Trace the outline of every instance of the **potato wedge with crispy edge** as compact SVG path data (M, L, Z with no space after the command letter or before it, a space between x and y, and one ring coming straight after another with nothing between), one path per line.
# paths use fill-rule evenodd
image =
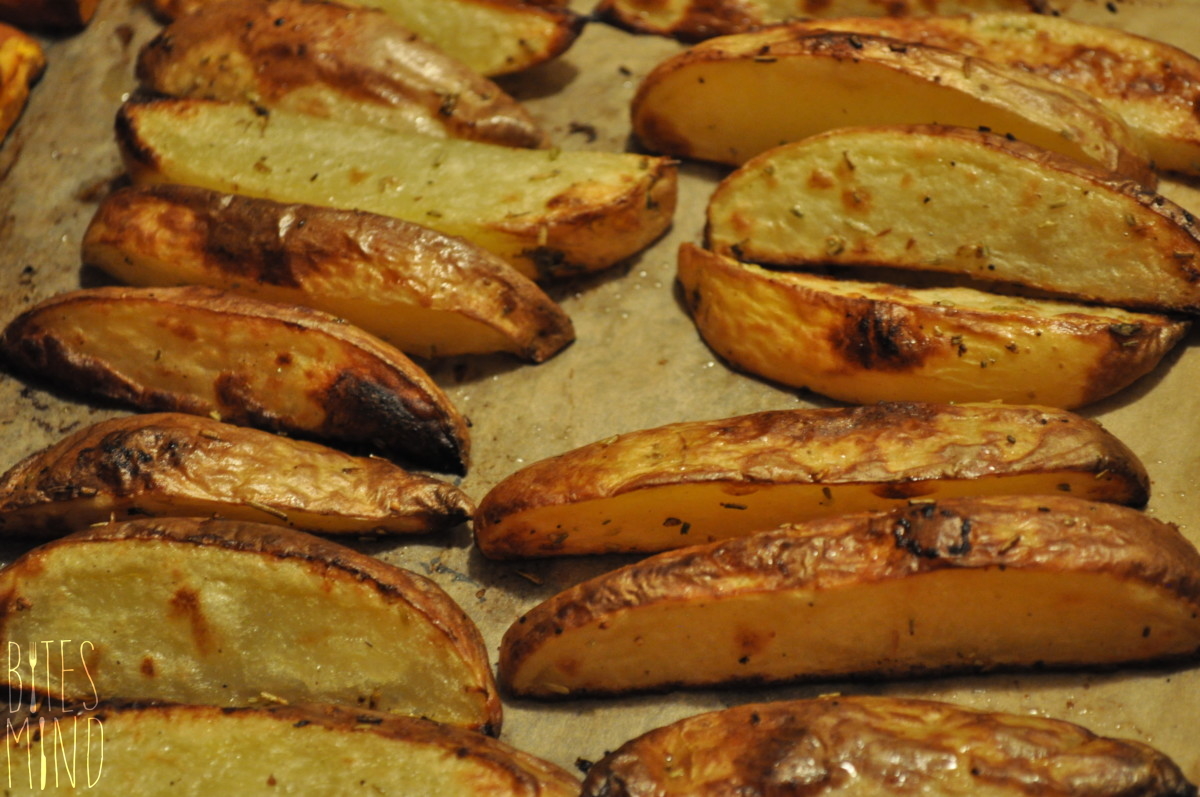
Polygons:
M78 794L65 775L76 768L61 752L76 748L77 784L92 783L89 792L101 795L273 795L284 794L343 795L355 794L420 795L435 797L578 797L580 782L570 772L491 737L422 719L320 705L228 709L191 705L132 706L103 704L95 709L47 719L44 733L39 736L36 718L25 727L12 721L6 739L11 773L9 794ZM47 762L47 784L40 787L41 754Z
M642 250L669 227L676 203L677 167L669 159L622 153L517 149L455 139L441 139L343 123L280 111L257 113L250 105L179 99L124 104L116 126L128 168L137 183L176 182L282 201L355 209L398 217L468 239L504 258L529 277L546 278L606 268Z
M25 106L32 86L43 72L46 63L44 53L38 41L17 29L0 22L0 144L4 140L8 132L16 122Z
M97 523L139 515L164 516L215 516L289 526L319 534L418 534L444 530L468 519L475 508L471 499L453 484L404 470L383 459L351 456L324 446L187 414L161 413L114 418L89 426L20 461L0 477L0 535L41 536L64 534Z
M1067 412L1046 408L993 405L882 404L863 407L771 411L720 420L685 422L615 436L530 465L498 483L480 502L473 527L480 552L492 558L623 552L652 552L719 540L829 515L904 506L913 499L929 500L964 495L1072 493L1076 497L1142 506L1149 498L1149 477L1135 454L1096 423Z
M550 141L530 114L501 88L402 27L381 11L307 0L258 0L208 5L171 23L139 52L136 75L143 86L164 95L250 102L262 106L441 137L456 137L509 146L546 147Z
M752 159L721 182L708 203L706 236L711 250L768 266L859 265L965 274L975 279L1027 286L1067 298L1151 311L1200 313L1200 229L1191 213L1164 197L1120 177L995 134L959 128L919 127L844 128L778 147Z
M229 422L371 447L445 472L465 472L469 456L468 424L433 380L402 353L372 336L329 315L298 306L274 304L201 287L174 288L108 287L78 290L49 298L21 314L5 328L0 344L9 361L26 371L83 393L113 399L147 411L174 411L213 416Z
M524 2L517 0L371 0L357 4L378 9L481 75L492 77L522 71L555 58L568 50L583 29L586 18L565 8L562 3ZM167 18L177 18L214 4L216 0L150 0L151 7Z
M896 783L904 783L904 790L919 794L1025 797L1030 794L1099 797L1138 794L1147 797L1194 797L1196 789L1172 760L1143 743L1098 736L1077 724L1038 716L981 711L942 702L891 697L829 696L815 699L751 704L689 717L637 736L590 768L583 791L584 797L664 797L668 795L803 794L813 797L897 793Z
M879 35L954 50L994 62L1009 64L1087 93L1122 118L1147 151L1156 168L1200 175L1200 119L1194 110L1200 106L1200 59L1170 45L1116 29L1088 24L1057 16L999 12L947 17L901 18L837 18L796 25L802 27Z
M680 248L678 275L686 305L707 345L735 367L793 387L801 387L846 402L909 401L955 402L986 401L1074 408L1111 396L1151 371L1188 331L1190 323L1165 316L1064 302L997 295L963 287L908 288L886 283L842 280L801 272L770 271L685 244Z
M661 553L567 589L524 614L506 632L500 649L499 680L515 696L549 697L867 676L891 677L1028 668L1107 667L1125 663L1191 659L1200 651L1200 555L1175 527L1127 507L1060 496L1003 496L948 499L885 512L840 515L721 542Z
M24 28L59 30L74 30L87 26L95 12L100 0L0 0L0 22L5 22Z
M948 50L875 36L832 32L813 33L782 26L766 30L711 39L660 63L642 81L632 103L633 132L648 149L671 155L737 165L768 149L838 127L933 123L987 129L1108 169L1152 188L1157 181L1142 146L1118 117L1083 93L1013 67L996 64Z
M237 521L166 518L96 526L44 544L20 557L0 573L0 638L8 650L24 649L3 676L13 696L35 684L53 703L95 704L97 700L161 701L228 706L307 702L325 702L417 716L498 734L502 711L482 638L471 619L431 580L324 539L289 529ZM30 651L31 639L74 640L70 644ZM48 669L33 680L28 670L33 660Z
M613 24L636 32L670 36L686 41L698 41L716 36L748 32L767 26L804 18L839 18L845 16L912 16L1010 10L1016 12L1043 11L1046 7L1044 0L833 0L829 2L814 2L810 0L600 0L596 10L596 16Z
M141 285L203 284L266 300L307 306L339 316L410 354L426 357L506 351L533 363L547 360L574 339L574 327L565 312L543 291L500 258L472 244L413 223L371 213L276 202L172 184L125 187L104 198L83 238L82 259L123 281Z

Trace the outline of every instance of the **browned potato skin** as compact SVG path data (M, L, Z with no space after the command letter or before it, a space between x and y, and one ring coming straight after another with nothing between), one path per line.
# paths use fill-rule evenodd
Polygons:
M6 327L0 345L10 361L23 370L83 393L113 399L146 411L172 411L217 416L229 422L379 448L389 454L419 461L439 471L464 472L470 456L466 421L428 375L395 348L331 316L301 307L272 304L196 286L177 288L94 288L59 294L25 311Z
M828 2L813 0L779 0L751 3L740 0L600 0L595 12L600 18L632 31L669 36L685 41L699 41L716 36L747 32L798 18L837 18L854 15L869 17L902 17L987 11L1042 11L1046 4L1040 0L835 0Z
M1120 118L1084 93L1012 67L929 46L862 34L804 30L781 25L762 30L708 40L661 62L642 81L631 104L634 135L652 152L737 165L772 147L839 127L933 123L974 128L981 126L1096 165L1153 188L1158 179L1143 147ZM762 107L771 97L790 89L807 91L804 103ZM885 77L896 84L872 95L872 86ZM831 81L823 95L812 81ZM743 92L735 89L753 81Z
M1132 794L1161 797L1195 795L1197 790L1169 757L1139 742L1100 737L1077 724L1036 716L980 711L941 702L890 697L833 696L814 699L745 705L686 718L632 739L589 769L582 797L667 797L673 795L728 797L737 794L802 794L816 797L897 793L896 782L904 783L904 790L925 795L1061 795L1065 797L1100 797Z
M50 536L68 533L106 520L136 516L216 516L292 527L315 533L364 535L440 532L468 519L475 506L469 497L452 484L404 470L381 458L355 457L317 444L218 422L206 417L174 413L153 413L106 420L80 430L17 463L0 478L0 534L19 536Z
M493 738L460 728L422 719L318 704L273 705L257 708L219 708L191 705L144 706L107 703L60 719L62 729L79 728L80 760L90 740L94 775L101 750L99 729L104 731L102 775L94 782L98 794L169 794L174 783L186 783L191 790L207 794L263 795L281 793L342 794L354 791L377 794L419 794L461 797L578 797L580 782L569 772ZM52 735L16 734L21 722L14 722L6 740L18 789L28 760L38 761L43 747L54 743ZM76 794L74 788L57 788L52 776L42 794ZM93 739L84 735L90 724Z
M1035 301L988 294L968 288L908 288L888 283L837 280L803 272L772 271L746 264L686 244L681 247L678 272L685 303L707 344L737 368L843 401L858 403L900 400L946 402L985 401L1077 408L1114 394L1154 369L1188 331L1190 323L1159 315L1062 302Z
M1093 422L1071 413L1039 407L888 403L860 407L763 412L729 419L679 423L615 436L530 465L498 483L481 501L474 522L476 544L487 557L498 558L622 552L653 552L734 537L815 517L903 506L912 499L939 499L954 495L1070 491L1075 497L1141 506L1149 499L1149 479L1143 465L1126 446ZM657 510L641 519L611 507L614 499L639 493ZM536 511L559 507L558 524L539 520ZM568 525L560 519L570 514L575 523Z
M140 51L136 76L145 87L170 96L253 102L267 108L278 108L439 136L450 136L516 147L544 147L550 142L529 113L499 87L398 24L381 11L306 0L257 0L250 2L208 4L174 22Z
M1157 169L1200 174L1200 120L1194 110L1200 103L1200 59L1170 45L1113 28L1086 24L1060 16L1011 13L985 13L973 15L937 17L883 18L847 17L793 24L799 29L826 29L879 35L955 50L992 61L1009 64L1085 92L1122 117L1144 144Z
M0 22L0 143L2 143L8 132L16 122L25 106L31 88L45 68L45 57L41 46L36 40L17 29Z
M345 4L376 8L480 74L491 77L520 72L553 59L568 50L582 31L587 18L570 10L566 0L389 0L372 0L367 2ZM165 19L177 19L215 4L219 0L150 0L151 7Z
M255 672L274 674L273 663L219 647L223 632L229 632L227 613L254 612L257 606L230 609L207 593L208 583L189 583L190 560L202 556L223 561L224 585L215 587L217 596L253 590L257 580L276 580L274 569L286 570L288 587L294 591L296 579L302 579L315 606L339 584L376 608L406 614L410 626L429 626L423 640L436 639L436 650L412 650L410 655L433 666L452 661L466 680L459 682L451 672L429 674L470 702L474 717L437 716L431 718L498 736L502 721L502 708L481 634L469 616L433 580L322 538L287 528L224 519L162 518L98 525L46 543L30 551L0 571L0 638L25 640L20 625L48 610L38 602L39 578L56 579L59 564L107 562L136 571L142 559L138 552L154 549L170 557L175 593L162 605L150 605L160 596L137 593L132 599L157 617L114 617L113 623L141 623L136 632L145 640L105 639L100 628L87 640L93 647L80 653L91 666L71 661L63 650L53 653L65 670L47 661L49 676L35 685L52 698L48 705L95 705L96 699L147 702L190 702L232 707L257 703L323 701L402 714L400 706L378 704L378 695L360 695L348 704L346 694L312 697L328 688L325 684L289 683L295 694L261 694ZM176 628L182 618L196 656L196 677L184 684L163 677L151 659L179 642L166 627L168 618ZM141 643L150 663L112 660L112 648ZM215 670L242 659L237 675L244 682L224 684L205 679ZM121 613L123 596L103 595L114 615ZM115 693L113 683L134 682L137 694ZM86 586L80 586L71 600L87 601ZM61 619L43 616L41 621L52 624ZM440 699L445 696L422 695L421 699Z
M100 0L0 0L0 21L6 22L25 28L75 30L84 27L92 18Z
M1125 663L1193 659L1200 650L1200 555L1175 527L1126 507L1059 496L1003 496L948 499L886 512L836 516L725 541L661 553L564 590L523 615L506 631L500 648L499 681L511 694L543 698L851 677L893 677L1037 667L1101 667Z
M366 212L276 202L175 184L124 187L104 198L83 237L82 259L125 282L142 285L202 284L270 301L303 305L339 316L410 354L426 357L506 351L532 362L543 362L574 340L574 327L565 312L531 281L496 256L463 240L410 222ZM405 310L426 320L405 323ZM427 323L433 316L446 321Z

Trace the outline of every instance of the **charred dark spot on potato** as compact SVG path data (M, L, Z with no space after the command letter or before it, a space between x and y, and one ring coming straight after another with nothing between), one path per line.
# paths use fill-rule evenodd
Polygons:
M148 678L154 678L156 674L155 664L153 658L149 656L143 658L139 667L139 671Z
M913 369L923 364L931 347L924 335L911 322L905 310L889 303L867 301L858 305L857 312L847 313L842 325L830 331L830 344L849 363L862 369L873 370L902 371Z
M950 511L937 508L935 504L927 504L909 512L896 520L892 528L892 534L897 547L919 558L938 559L962 557L972 550L971 536L972 524L969 518L962 517Z
M915 498L930 494L934 491L934 487L925 482L919 481L909 481L905 482L889 482L876 485L871 488L871 492L878 497L889 499L902 500Z
M170 598L168 604L168 615L173 619L184 621L189 625L194 643L198 651L205 653L209 652L213 646L212 632L201 605L199 594L194 590L182 586Z

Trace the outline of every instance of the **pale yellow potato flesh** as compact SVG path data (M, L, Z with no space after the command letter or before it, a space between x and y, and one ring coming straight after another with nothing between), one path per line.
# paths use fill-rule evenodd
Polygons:
M1134 793L1164 797L1182 797L1195 791L1178 766L1160 752L1140 742L1101 737L1076 724L1040 716L981 711L941 702L891 697L829 696L815 699L754 703L685 718L635 737L597 763L587 774L582 797L670 796L715 797L732 794L802 793L814 797L869 797L896 792L895 783L903 783L905 790L933 797L1024 797L1028 794L1103 797Z
M676 202L676 166L667 159L626 153L516 149L456 139L442 139L353 125L280 111L259 114L249 105L199 100L162 100L123 105L116 124L126 163L136 183L173 182L275 200L366 211L393 216L465 238L505 259L528 277L543 278L607 268L645 248L670 225Z
M208 4L174 21L139 51L136 74L142 87L170 96L251 102L257 105L441 137L457 137L503 145L529 147L547 146L550 140L527 111L499 87L377 10L295 0L254 0L250 2Z
M45 57L41 45L32 37L15 28L0 22L0 142L2 142L24 109L32 85L40 76L45 67Z
M497 76L521 71L553 59L570 48L583 28L585 18L553 4L517 2L505 0L370 0L370 2L344 3L378 9L483 76ZM151 0L151 4L158 13L171 18L176 18L213 4L215 0Z
M979 280L1022 285L1071 299L1160 312L1200 313L1200 229L1191 213L1162 196L1114 175L981 131L932 126L840 129L779 147L748 162L722 181L711 197L707 213L707 242L714 251L769 266L862 265L963 274Z
M224 194L190 186L163 184L122 188L104 198L83 237L82 260L125 282L143 286L206 285L265 300L311 307L338 316L410 354L427 358L503 351L536 363L547 359L575 339L573 327L565 312L532 282L496 256L461 239L392 217Z
M690 41L754 30L761 27L805 18L830 19L852 16L875 17L900 17L994 11L1025 12L1039 10L1045 5L1037 0L601 0L596 11L602 18L637 32L671 36Z
M0 534L16 537L65 534L97 523L136 516L212 516L288 526L315 533L356 535L415 534L442 531L469 518L475 506L468 496L450 483L405 470L379 457L357 457L317 444L232 425L201 416L172 413L150 413L102 421L75 432L15 464L0 477Z
M76 715L46 721L47 734L36 739L16 721L6 740L10 765L9 794L75 795L86 786L89 794L118 797L134 794L205 797L212 794L262 795L297 794L347 795L361 793L446 797L576 797L580 783L570 773L494 739L467 730L418 719L326 706L278 706L234 711L187 705L132 707L105 706ZM41 779L42 754L47 762L45 786Z
M0 640L22 650L5 677L13 687L18 676L29 689L31 657L50 670L35 686L56 702L95 704L95 700L160 701L223 706L267 705L276 702L324 702L428 718L456 725L499 732L501 710L481 636L469 617L433 581L331 542L292 530L235 521L170 518L96 526L34 549L0 572L5 622ZM73 640L34 651L29 640Z
M886 283L839 280L803 272L770 271L685 244L680 251L678 275L686 304L703 338L715 352L738 368L793 387L801 387L846 402L907 401L953 402L988 401L1076 408L1112 395L1153 370L1189 330L1189 323L1165 316L1103 307L998 295L963 287L908 288Z
M1054 15L994 12L969 15L901 18L885 17L844 17L792 24L809 29L825 29L885 36L959 51L972 56L1015 66L1084 92L1120 116L1145 147L1156 168L1200 175L1200 119L1194 111L1200 102L1200 59L1175 47L1114 28L1093 25Z
M650 151L735 165L773 147L840 127L932 123L990 130L1113 171L1150 187L1157 181L1144 150L1121 120L1087 95L1020 70L946 50L862 34L808 33L783 27L710 39L661 63L644 78L632 103L632 123L635 134Z
M1034 667L1090 667L1194 657L1200 647L1200 554L1172 526L1125 507L1056 496L1008 496L952 499L885 513L837 516L726 541L659 554L568 589L536 606L508 628L501 645L499 680L514 695L547 697L868 676L893 677Z
M178 411L350 445L368 446L392 456L447 472L464 472L468 464L470 443L467 422L428 374L395 348L336 318L307 308L270 303L198 286L169 288L104 287L78 290L55 296L25 311L5 327L0 344L10 361L20 369L83 394L112 399L145 411Z
M622 434L531 464L502 480L481 500L474 522L476 544L487 557L502 558L621 552L653 552L731 538L819 517L904 506L915 500L925 501L964 495L1043 494L1068 493L1076 497L1140 505L1148 499L1149 479L1136 455L1097 424L1070 413L1046 408L993 405L882 404L863 407L765 412L735 418L680 423Z

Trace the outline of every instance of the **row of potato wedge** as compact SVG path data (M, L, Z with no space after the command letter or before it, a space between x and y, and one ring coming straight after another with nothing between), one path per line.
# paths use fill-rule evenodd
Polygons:
M798 22L710 40L661 63L644 79L633 102L633 122L640 139L652 150L737 165L716 188L707 207L704 246L682 245L678 275L685 303L706 342L733 366L786 385L807 388L840 401L999 401L1077 407L1111 396L1153 370L1190 327L1183 317L1200 311L1200 231L1192 214L1154 190L1153 162L1135 154L1152 148L1164 167L1186 171L1200 149L1200 126L1169 92L1139 92L1147 73L1132 66L1088 78L1093 82L1066 88L1017 67L1030 49L1045 49L1041 69L1050 75L1068 71L1069 55L1089 45L1158 58L1172 85L1200 87L1200 61L1165 45L1065 20L1028 15L980 14L972 17ZM1077 89L1109 97L1104 107ZM1118 112L1138 125L1135 137Z

